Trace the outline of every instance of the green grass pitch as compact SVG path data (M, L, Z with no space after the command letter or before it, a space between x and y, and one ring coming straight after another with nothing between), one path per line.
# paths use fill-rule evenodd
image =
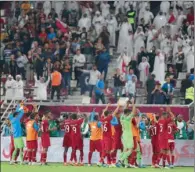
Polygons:
M48 166L37 166L19 165L9 165L9 163L7 163L3 162L2 164L1 162L1 172L156 172L160 171L158 172L170 171L166 169L154 169L149 167L142 169L133 169L115 168L111 168L95 167L97 166L91 167L84 166L82 167L76 167L66 166L66 167L59 163L59 164L50 163ZM193 172L195 168L191 167L175 167L174 169L170 169L171 172Z

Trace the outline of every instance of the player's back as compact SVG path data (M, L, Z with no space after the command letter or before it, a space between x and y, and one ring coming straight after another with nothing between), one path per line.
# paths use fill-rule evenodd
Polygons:
M174 140L174 135L177 130L178 130L176 125L172 122L171 122L169 123L168 124L168 131L167 129L168 133L167 131L168 135L168 139L173 140Z
M68 137L71 135L71 120L69 119L65 120L64 121L64 126L65 132L65 136Z
M78 120L73 120L70 122L71 128L71 135L72 139L76 138L75 139L79 137L79 138L82 137L81 130L81 126L83 122L83 119L76 119Z
M110 114L109 116L101 118L102 125L103 129L103 139L107 138L111 138L112 136L112 127L111 123L112 117Z
M149 130L149 131L151 138L151 142L153 143L157 143L159 139L158 132L159 134L158 125L157 123L150 125Z
M123 115L122 114L120 120L122 127L123 135L127 135L132 136L133 135L132 132L132 122L131 124L132 116L131 115L127 116Z
M42 134L49 134L49 124L48 120L43 120L41 123L41 130Z
M158 127L159 131L158 129L159 133L158 131L159 137L159 139L168 139L168 123L170 122L170 118L161 118L163 119L159 119L158 123Z
M120 138L122 134L122 126L119 118L118 120L118 124L114 126L114 137L119 137Z

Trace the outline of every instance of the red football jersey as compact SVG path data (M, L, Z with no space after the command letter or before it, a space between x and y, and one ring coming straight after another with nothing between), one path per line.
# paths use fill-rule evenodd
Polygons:
M118 122L119 124L115 126L114 127L115 131L114 129L115 133L114 131L114 136L112 137L121 139L122 133L122 126L119 119L118 118Z
M172 122L168 124L168 139L170 140L174 140L174 135L177 130L178 130L176 124L175 124Z
M112 116L112 115L107 116L109 117L105 117L101 118L100 122L101 121L102 122L103 132L103 139L107 138L111 138L112 136L112 128L111 121L113 117Z
M72 139L76 138L80 137L78 138L82 137L81 130L81 126L83 122L84 119L80 119L76 120L72 120L70 123L71 129L71 134L70 132Z
M65 120L64 123L65 134L66 136L70 136L71 134L71 124L72 120Z
M48 120L43 120L41 123L41 129L42 133L49 133L49 124Z
M158 132L159 134L158 124L156 123L151 125L150 124L149 131L151 138L151 142L157 144L159 139L159 138L158 134L159 136Z
M166 118L168 119L161 119L158 121L159 135L159 139L168 139L168 124L173 120L170 118Z

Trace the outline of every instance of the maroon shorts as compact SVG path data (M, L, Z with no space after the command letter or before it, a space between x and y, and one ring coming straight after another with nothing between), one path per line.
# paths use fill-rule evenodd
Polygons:
M102 150L105 151L111 151L112 149L112 138L104 138L102 141Z
M90 140L90 149L89 147L90 152L96 152L94 151L101 152L102 150L102 144L101 140Z
M170 151L174 151L175 147L175 142L170 142L169 144L168 142L169 148Z
M37 149L38 145L37 147L37 140L32 140L34 141L26 141L27 150L28 149Z
M72 147L72 144L71 137L64 135L63 141L63 145L62 146L67 148Z
M81 150L83 150L83 138L76 138L78 139L73 139L72 142L72 149Z
M119 138L113 137L112 142L112 150L122 150L123 148L122 142L121 138Z
M168 139L161 139L160 138L159 143L160 150L168 150L169 148Z
M14 139L12 135L11 137L11 142L10 147L14 148Z
M41 138L42 147L44 148L48 148L51 144L50 143L50 136L48 135L42 135Z

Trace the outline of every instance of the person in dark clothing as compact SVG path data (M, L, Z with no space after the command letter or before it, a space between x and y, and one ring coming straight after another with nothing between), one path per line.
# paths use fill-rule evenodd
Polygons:
M147 57L147 52L146 52L144 47L142 47L141 46L140 51L137 55L138 56L137 61L138 59L138 63L139 65L142 61L142 58L145 57Z
M152 92L151 95L152 93L152 104L165 104L165 93L162 91L160 82L158 81L157 80L155 88Z
M182 72L183 65L184 59L184 53L182 51L182 47L178 47L178 52L176 54L176 58L175 56L176 62L177 76L178 77L180 72Z
M43 72L44 62L44 58L41 52L41 50L39 47L39 52L36 54L35 55L36 60L35 61L35 68L37 75L38 81L39 79L39 78L43 76Z
M108 69L108 65L110 61L110 56L108 50L107 52L105 47L103 50L104 51L100 53L96 58L96 63L98 70L99 72L100 70L101 75L104 71L104 81L105 81L107 74Z
M177 77L175 72L174 71L172 66L169 66L168 71L165 76L165 78L169 77L170 78L170 82L174 88L176 85L176 81Z
M189 79L190 75L189 73L187 74L186 75L186 79L182 80L181 84L181 88L180 91L183 97L185 96L186 89L190 87L192 87L190 86L194 83Z
M123 96L122 95L122 89L124 85L124 79L121 73L119 68L117 68L116 71L115 75L113 76L114 82L114 90L115 102L117 102L117 95L119 92L119 97Z
M108 31L106 25L105 27L104 25L103 30L100 34L100 36L102 39L103 44L107 51L109 50L109 41L110 33Z
M149 76L149 78L146 83L146 88L147 100L147 104L152 104L152 92L155 88L156 83L155 79L155 75L153 74Z
M156 47L154 46L153 45L152 50L151 52L147 52L147 56L149 57L149 63L150 65L149 72L153 72L154 68L154 64L156 53Z
M11 55L10 59L11 57L11 59L9 63L9 71L10 69L9 73L13 76L14 80L16 79L17 70L17 66L16 62L14 58L14 55Z

